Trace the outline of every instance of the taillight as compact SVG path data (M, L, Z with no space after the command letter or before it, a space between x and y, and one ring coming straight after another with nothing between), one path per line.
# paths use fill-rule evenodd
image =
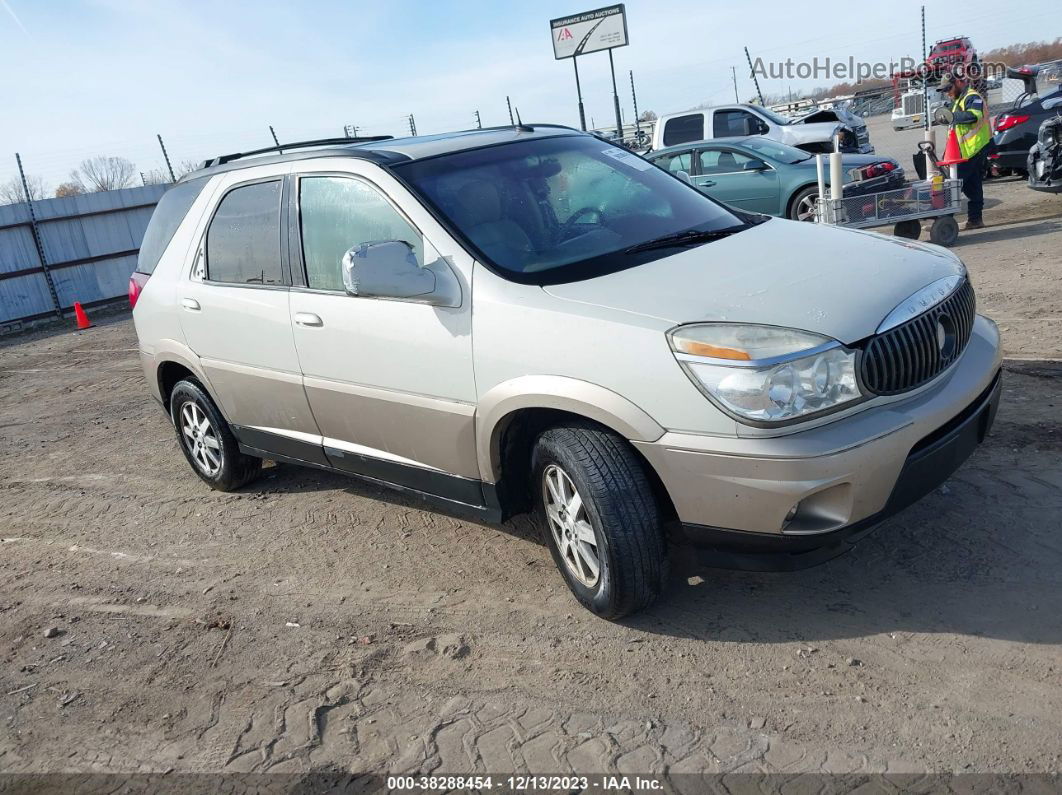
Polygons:
M858 170L858 179L866 180L875 178L889 173L893 171L897 168L896 164L892 162L886 161L879 163L872 164Z
M129 279L128 290L128 295L130 307L134 308L141 293L149 278L149 275L137 272L134 272Z
M997 118L995 132L1001 132L1029 121L1031 115L1003 114Z

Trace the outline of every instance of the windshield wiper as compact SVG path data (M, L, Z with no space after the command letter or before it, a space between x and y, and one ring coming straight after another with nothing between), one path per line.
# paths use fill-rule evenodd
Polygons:
M723 238L749 228L750 224L745 223L716 230L701 231L693 229L667 235L647 241L629 247L623 252L629 254L660 248L694 245Z

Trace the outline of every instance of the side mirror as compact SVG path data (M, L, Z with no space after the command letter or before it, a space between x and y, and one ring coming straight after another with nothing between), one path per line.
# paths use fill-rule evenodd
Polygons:
M688 172L684 170L679 170L681 171L675 172L675 176L687 183L692 185L692 181L690 176Z
M424 267L419 267L413 248L408 242L400 240L362 242L346 252L342 260L343 281L348 294L360 297L402 299L442 306L460 306L460 288L456 278L446 263L441 259Z
M769 168L768 164L764 161L757 159L753 159L746 162L744 166L744 170L749 171L764 171Z

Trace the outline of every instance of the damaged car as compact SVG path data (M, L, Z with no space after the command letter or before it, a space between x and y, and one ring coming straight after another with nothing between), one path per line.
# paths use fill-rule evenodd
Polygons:
M849 125L840 121L816 121L807 117L793 119L761 106L749 104L733 104L666 115L659 119L654 130L652 150L703 140L759 136L812 153L827 153L833 151L835 135L839 134L841 152L873 155L874 150L864 124L861 133Z
M1039 129L1037 142L1030 150L1027 161L1028 179L1029 187L1035 190L1052 193L1062 193L1062 98L1058 98L1055 106L1061 113L1042 122Z

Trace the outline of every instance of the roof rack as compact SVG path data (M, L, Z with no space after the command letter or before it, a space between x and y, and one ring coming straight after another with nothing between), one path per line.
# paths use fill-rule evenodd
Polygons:
M379 136L330 138L287 143L269 147L217 156L213 159L204 161L200 168L207 168L222 165L245 157L274 152L282 153L286 150L322 146L347 145L394 139L389 134Z

